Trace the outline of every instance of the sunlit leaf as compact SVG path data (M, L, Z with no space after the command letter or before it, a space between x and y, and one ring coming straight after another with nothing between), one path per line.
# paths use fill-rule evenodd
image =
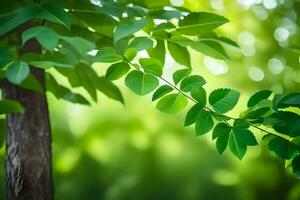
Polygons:
M222 25L230 21L227 19L221 16L210 13L204 12L193 12L188 15L181 20L179 22L179 26L178 31L181 33L188 35L198 35L209 32Z
M239 99L240 95L237 91L229 89L217 89L212 92L209 97L209 102L210 104L217 113L222 114L223 114L229 111L234 108L237 103Z
M185 69L180 69L174 72L173 76L173 80L176 86L184 77L185 77L189 75L191 73L191 69L189 68L183 68Z
M140 64L146 73L149 73L154 75L161 76L162 74L162 67L163 67L160 61L154 58L140 58L139 61Z
M206 92L204 88L200 87L194 87L191 91L191 96L200 104L204 106L206 105Z
M247 150L247 146L250 146L257 145L257 142L255 137L252 132L247 129L243 127L234 126L229 137L229 145L230 149L234 155L240 159L242 159L244 156Z
M165 53L166 55L165 45L163 40L157 40L157 43L155 47L153 48L148 48L147 51L150 57L155 58L161 61L162 65L164 65L165 61Z
M66 36L60 38L72 46L79 54L83 55L90 51L94 50L96 47L96 45L92 42L86 39L79 37L64 37Z
M134 48L138 51L148 49L153 47L153 41L150 39L146 37L138 37L134 38L130 43L129 46L130 48Z
M112 64L108 69L106 72L106 78L110 80L116 80L120 78L126 74L129 70L130 68L128 64L124 62L120 62L118 63Z
M197 75L193 75L186 77L181 81L180 88L182 91L187 92L192 91L192 89L196 88L201 87L206 83L205 79L201 76Z
M131 35L142 29L147 23L147 19L145 18L142 19L129 21L125 22L121 22L116 28L114 34L114 40L115 42L121 39Z
M218 43L214 41L201 41L193 43L189 46L197 51L202 53L206 55L217 59L221 59L225 60L229 59L229 58L223 47Z
M204 134L208 132L213 128L214 124L213 120L211 116L210 112L207 111L202 109L203 110L200 110L197 116L195 127L195 131L197 136L203 135Z
M151 92L156 89L156 88L159 84L159 83L158 79L154 76L150 74L145 74L139 71L135 70L131 72L126 76L125 81L126 86L130 89L135 93L141 96L145 95Z
M115 49L111 47L104 47L99 50L94 58L94 62L111 63L120 61L124 58L118 54L117 53Z
M149 13L150 16L156 19L161 19L170 20L174 18L175 19L179 19L182 15L182 13L180 11L176 10L154 10Z
M186 106L188 102L186 97L179 93L175 94L170 94L161 98L155 107L159 110L163 112L170 113L175 113L181 111Z
M203 105L201 104L196 104L187 112L184 124L184 126L188 126L191 125L196 122L197 118L199 112L203 110Z
M225 123L220 123L215 126L215 127L212 134L212 139L217 139L216 142L216 146L219 153L220 154L222 154L225 150L228 144L229 136L231 131L231 127L227 126L229 125Z
M176 62L187 67L191 67L190 59L190 55L186 48L181 46L177 44L172 42L168 42L168 49L171 55Z
M171 92L172 90L173 92L173 88L171 86L167 85L163 85L157 89L154 93L152 99L152 101L154 101L158 99Z

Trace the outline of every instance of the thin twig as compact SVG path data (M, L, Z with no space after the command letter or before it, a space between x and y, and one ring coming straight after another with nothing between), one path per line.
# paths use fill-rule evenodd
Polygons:
M288 139L284 137L277 134L273 133L258 126L252 123L247 120L240 118L236 118L229 116L221 114L219 114L215 112L210 108L206 106L204 108L210 112L222 117L223 121L229 126L231 127L233 126L229 124L227 119L232 120L244 120L251 126L256 129L266 133L274 136L279 137L289 142L294 145L299 149L300 149L300 146L297 145L293 143ZM197 104L199 102L185 93L177 87L170 82L164 78L159 76L155 76L160 79L162 79L161 80L184 96L192 101ZM136 69L142 72L142 70L135 64L125 59L124 61L131 65Z

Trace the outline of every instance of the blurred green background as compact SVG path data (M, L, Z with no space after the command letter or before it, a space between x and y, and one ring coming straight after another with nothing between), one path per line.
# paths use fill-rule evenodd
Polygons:
M209 134L199 138L195 137L193 127L183 128L185 112L174 115L167 115L156 111L150 97L138 97L124 87L123 79L115 83L121 87L126 102L124 106L99 94L100 102L89 107L75 105L56 100L51 94L48 95L53 135L53 164L55 187L55 195L57 200L155 200L300 200L300 182L293 177L289 171L285 169L282 161L266 151L266 146L251 147L243 161L239 161L227 152L221 158L217 152ZM194 72L203 75L208 81L207 88L211 90L220 87L229 87L239 90L243 95L236 113L244 109L246 99L255 91L262 89L271 89L277 92L300 91L300 74L299 53L290 47L300 47L299 27L300 0L169 0L173 5L186 7L195 11L211 11L225 16L233 22L219 29L220 34L225 35L239 43L241 50L227 49L233 60L226 62L217 60L194 53L192 59ZM0 198L4 196L4 147L0 154ZM168 56L165 71L171 71L179 66ZM107 65L94 65L99 73L105 73ZM57 76L63 82L67 82L61 77ZM261 133L256 132L259 140ZM155 0L148 0L151 5Z

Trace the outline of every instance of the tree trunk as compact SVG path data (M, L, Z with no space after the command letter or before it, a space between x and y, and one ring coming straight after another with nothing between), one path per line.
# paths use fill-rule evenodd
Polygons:
M24 89L6 82L3 84L3 91L5 99L14 99L19 101L25 109L25 113L21 114L8 114L6 117L7 126L6 145L6 196L7 200L53 200L53 194L52 172L51 161L51 134L49 121L48 106L45 92L41 94ZM20 50L20 54L30 52L41 53L41 47L35 39L32 39ZM36 68L31 68L31 72L40 82L45 89L44 71ZM32 26L27 24L26 24L20 29L24 29L20 33Z

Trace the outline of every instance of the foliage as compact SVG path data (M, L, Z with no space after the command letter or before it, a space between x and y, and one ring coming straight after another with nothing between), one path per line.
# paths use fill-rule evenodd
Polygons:
M173 113L183 110L188 104L188 100L195 104L188 112L185 121L185 125L195 125L195 132L197 136L205 134L212 130L218 151L221 155L227 147L239 159L243 158L249 146L258 145L257 140L253 133L255 128L266 135L263 139L267 141L269 149L280 157L288 161L292 160L292 167L295 174L299 175L299 157L300 143L298 139L300 135L300 115L286 109L291 107L300 108L300 93L282 94L273 94L269 91L259 91L250 98L247 104L248 109L235 118L224 114L232 110L238 102L240 93L232 89L222 88L210 92L205 89L206 80L201 75L191 75L192 68L189 48L216 59L228 60L229 57L223 47L224 43L237 47L236 43L227 38L215 36L214 30L220 26L230 21L225 17L205 12L192 12L186 9L171 6L165 7L152 8L139 2L135 4L116 1L100 1L100 6L85 1L78 5L72 1L66 5L62 2L53 1L52 3L39 4L33 3L23 4L11 11L0 16L0 35L4 48L0 48L0 79L6 79L13 84L35 91L44 92L41 87L30 88L29 85L39 85L37 80L30 72L30 66L45 69L47 83L46 91L53 93L56 98L85 105L91 103L84 96L74 93L68 88L59 84L48 69L52 68L67 78L72 88L83 87L93 100L97 101L97 91L119 102L124 103L120 90L112 81L125 76L125 85L135 93L141 96L154 92L152 100L157 102L156 108L162 112ZM184 67L173 74L173 83L163 77L165 56L168 51L175 61ZM26 45L33 37L43 46L43 53L35 55L19 54L20 48L18 38L22 38L22 45ZM0 113L24 112L19 103L11 100L0 100ZM105 76L99 76L91 66L97 62L111 64ZM14 34L24 22L34 27L23 32L21 36ZM138 53L143 50L147 50L149 57L141 58ZM272 126L272 132L266 129ZM164 22L157 23L158 19Z

